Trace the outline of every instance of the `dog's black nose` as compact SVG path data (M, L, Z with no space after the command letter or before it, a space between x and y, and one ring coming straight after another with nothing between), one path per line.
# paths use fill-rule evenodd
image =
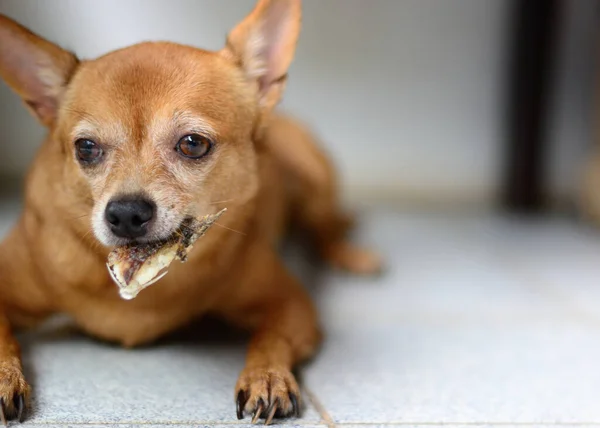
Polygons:
M115 200L108 203L105 212L105 217L112 231L116 236L124 238L136 238L144 236L147 232L147 225L154 215L154 204L146 200L141 199L127 199Z

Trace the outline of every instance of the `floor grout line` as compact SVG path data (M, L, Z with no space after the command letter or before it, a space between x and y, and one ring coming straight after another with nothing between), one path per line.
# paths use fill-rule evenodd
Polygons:
M305 393L311 403L315 408L321 417L321 422L325 423L329 428L335 428L336 424L335 423L327 411L324 406L313 392L308 388L304 386Z
M408 426L417 427L487 427L491 426L496 427L521 427L525 428L548 427L596 427L600 426L600 422L587 423L551 422L531 422L533 423L525 422L345 422L343 423L338 423L338 427L359 426L365 426L365 427L377 425L377 426L404 427Z
M375 425L384 426L411 426L434 427L438 426L451 427L462 427L466 426L471 427L493 426L502 427L512 426L517 427L539 427L543 426L560 427L582 427L591 426L595 427L600 426L600 422L584 422L586 423L572 422L427 422L423 421L419 422L401 422L397 421L395 422L348 422L338 423L338 426L371 426Z
M239 422L235 421L226 422L220 421L200 421L190 420L188 421L137 421L115 422L99 422L95 421L87 422L59 422L55 421L49 422L25 422L19 426L96 426L117 426L121 425L125 426L130 425L149 426L147 425L166 426L188 426L192 425L225 426L239 426L252 425L251 423L242 421ZM272 424L272 426L281 426L285 427L296 426L308 426L323 425L324 423L320 421L318 422L292 420L288 421L284 421Z
M506 426L525 427L538 427L542 426L563 427L571 427L600 426L600 422L564 422L556 421L546 422L542 421L536 422L510 422L498 421L494 422L484 421L469 421L471 422L459 421L407 421L371 422L341 422L336 424L324 409L318 400L313 401L314 394L307 392L313 405L324 411L322 416L323 420L318 422L298 421L273 424L272 426L312 426L325 424L329 427L342 426L371 426L375 425L384 426L420 426L424 427L439 426L454 427L466 426L470 427L487 426L508 427ZM49 425L56 426L89 426L93 425L98 426L133 425L182 426L197 425L220 426L233 426L252 425L247 423L241 422L193 421L179 421L175 422L161 421L139 421L137 422L25 422L24 425L39 426Z
M423 421L417 422L412 422L408 421L404 422L398 421L394 421L390 422L341 422L336 425L341 426L370 426L374 425L397 426L438 426L458 427L463 426L475 427L482 426L494 426L503 427L507 426L526 427L538 427L542 426L563 427L571 427L600 426L600 422L523 422L505 422L501 421L497 422L483 422L479 421L465 422L449 422L445 421L435 422L434 421L430 422Z

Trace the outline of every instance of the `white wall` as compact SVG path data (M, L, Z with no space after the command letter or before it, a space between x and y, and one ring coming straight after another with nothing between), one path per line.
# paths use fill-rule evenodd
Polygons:
M304 28L284 105L317 129L340 167L348 191L425 198L489 199L496 192L500 165L502 104L504 95L505 29L509 2L505 0L305 0ZM0 11L18 20L43 35L73 50L83 57L93 57L118 47L148 39L167 39L208 48L220 48L227 31L252 8L252 0L0 0ZM3 85L0 89L0 172L20 173L29 161L43 133Z

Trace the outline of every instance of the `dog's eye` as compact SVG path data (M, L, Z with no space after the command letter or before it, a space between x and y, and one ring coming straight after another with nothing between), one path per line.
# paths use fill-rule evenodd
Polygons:
M98 144L88 139L78 139L75 143L77 157L80 162L88 164L91 164L99 161L103 154L103 150Z
M191 134L187 135L180 139L175 148L176 151L183 156L193 159L198 159L208 154L212 147L212 142L207 138L197 134Z

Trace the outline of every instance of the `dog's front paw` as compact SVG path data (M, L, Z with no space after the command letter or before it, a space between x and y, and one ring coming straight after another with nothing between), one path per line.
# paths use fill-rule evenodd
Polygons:
M30 393L30 388L25 379L19 366L11 363L0 363L0 421L6 426L8 420L17 419L20 423L23 419L25 409Z
M242 373L237 383L236 390L237 418L242 419L245 414L252 415L252 423L256 423L261 418L265 419L265 424L270 424L274 418L280 418L292 416L298 417L300 412L299 402L300 396L299 388L293 374L285 368L265 368L251 369L247 368Z

